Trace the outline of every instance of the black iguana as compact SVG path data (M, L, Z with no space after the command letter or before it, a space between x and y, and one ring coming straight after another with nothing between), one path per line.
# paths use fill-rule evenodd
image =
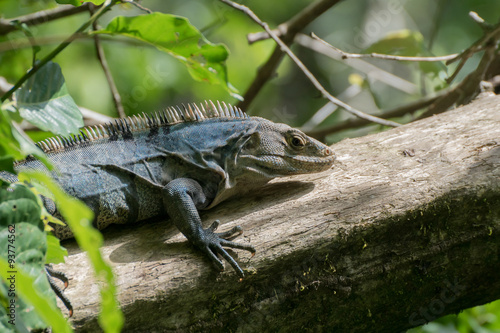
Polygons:
M242 230L238 225L227 232L216 233L219 221L204 229L197 210L209 209L231 196L256 189L275 177L324 171L332 166L335 156L330 148L296 129L261 118L248 116L238 108L221 103L206 102L200 105L190 104L181 108L170 107L163 111L148 115L128 117L111 123L83 128L79 134L68 138L60 137L49 138L37 144L47 155L58 171L50 173L66 192L86 203L95 213L94 226L100 230L113 223L131 223L162 215L168 215L175 225L193 245L206 254L221 271L224 266L218 255L227 260L242 278L244 272L223 247L235 248L255 252L254 247L226 240ZM26 168L47 170L41 162L33 158L29 158L16 164L16 169L21 170ZM72 237L71 231L66 227L54 225L56 237L64 239ZM60 218L53 202L44 198L48 211ZM0 176L10 177L0 171Z

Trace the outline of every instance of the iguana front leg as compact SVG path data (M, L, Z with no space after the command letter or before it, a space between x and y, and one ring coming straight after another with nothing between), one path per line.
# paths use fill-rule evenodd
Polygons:
M46 274L49 284L56 295L63 303L69 312L69 317L72 317L73 313L73 308L71 302L68 298L64 293L64 291L68 286L68 279L65 274L59 271L54 270L50 264L45 264L45 270ZM60 280L64 283L64 290L61 290L56 284L52 278L54 277Z
M243 271L236 262L227 252L222 246L246 250L255 253L255 249L250 245L245 245L226 240L236 233L241 233L241 227L237 226L227 232L221 233L214 233L220 223L216 220L209 228L203 229L198 210L207 206L209 203L202 188L199 183L192 179L184 178L178 178L168 183L163 189L163 201L167 212L175 225L185 236L190 242L207 255L218 268L222 271L224 268L223 262L216 256L219 254L230 263L240 277L244 276Z

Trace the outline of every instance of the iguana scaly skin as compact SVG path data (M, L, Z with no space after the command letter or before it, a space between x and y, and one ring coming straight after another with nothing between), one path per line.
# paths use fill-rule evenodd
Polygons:
M239 275L243 277L243 271L223 247L242 249L255 252L252 246L233 242L226 239L242 231L239 226L222 233L216 233L219 222L215 222L208 228L204 229L197 211L213 207L229 197L256 189L275 177L318 172L326 170L332 166L335 158L331 149L296 129L261 118L248 116L239 109L225 104L207 102L203 105L190 104L186 107L168 108L162 112L117 120L113 123L83 128L80 134L69 138L57 137L48 139L37 144L45 153L58 171L50 173L66 192L86 203L95 213L94 225L100 230L111 224L133 223L156 216L169 216L171 220L190 242L203 252L222 270L224 266L218 255L227 260ZM16 164L16 170L31 169L47 170L40 161L29 158ZM54 233L61 239L73 237L69 228L56 225ZM58 213L50 199L44 198L47 209L57 217Z

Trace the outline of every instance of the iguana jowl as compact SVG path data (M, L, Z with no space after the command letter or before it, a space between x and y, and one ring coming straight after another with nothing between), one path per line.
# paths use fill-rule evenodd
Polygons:
M95 227L102 229L113 223L131 223L166 214L188 240L204 253L222 270L224 266L218 255L227 260L239 275L243 277L243 271L223 247L242 249L255 252L252 246L233 242L226 239L242 231L239 226L226 232L216 233L219 222L215 222L208 228L204 229L197 210L210 208L231 196L256 189L275 177L324 171L332 166L335 158L331 148L284 124L278 124L262 118L248 116L238 108L218 103L206 102L205 105L190 104L186 107L168 108L164 111L148 115L130 117L107 124L83 128L79 135L69 138L57 137L48 139L37 144L47 155L58 171L51 174L65 191L86 203L95 213ZM21 170L27 168L47 170L38 160L30 158L17 164L16 169ZM67 227L55 226L55 235L62 239L73 237ZM57 216L54 204L45 198L47 209Z

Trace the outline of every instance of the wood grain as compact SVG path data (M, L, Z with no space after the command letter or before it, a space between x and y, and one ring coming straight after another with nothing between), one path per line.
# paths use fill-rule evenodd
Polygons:
M215 219L221 219L221 231L240 224L246 232L237 240L251 243L258 249L255 257L240 250L234 253L247 276L241 283L228 264L225 272L217 274L203 256L194 250L168 221L158 221L130 226L114 226L104 232L106 246L101 250L115 270L123 310L126 316L125 332L201 331L242 332L291 330L332 331L400 331L461 309L500 298L500 123L500 96L486 96L464 107L378 134L343 141L332 146L338 159L333 168L323 173L273 181L259 192L225 202L201 216L207 226ZM56 266L71 277L66 293L75 306L74 326L81 332L94 332L98 328L96 318L99 308L98 290L84 254L71 241L64 244L71 251L67 263Z

